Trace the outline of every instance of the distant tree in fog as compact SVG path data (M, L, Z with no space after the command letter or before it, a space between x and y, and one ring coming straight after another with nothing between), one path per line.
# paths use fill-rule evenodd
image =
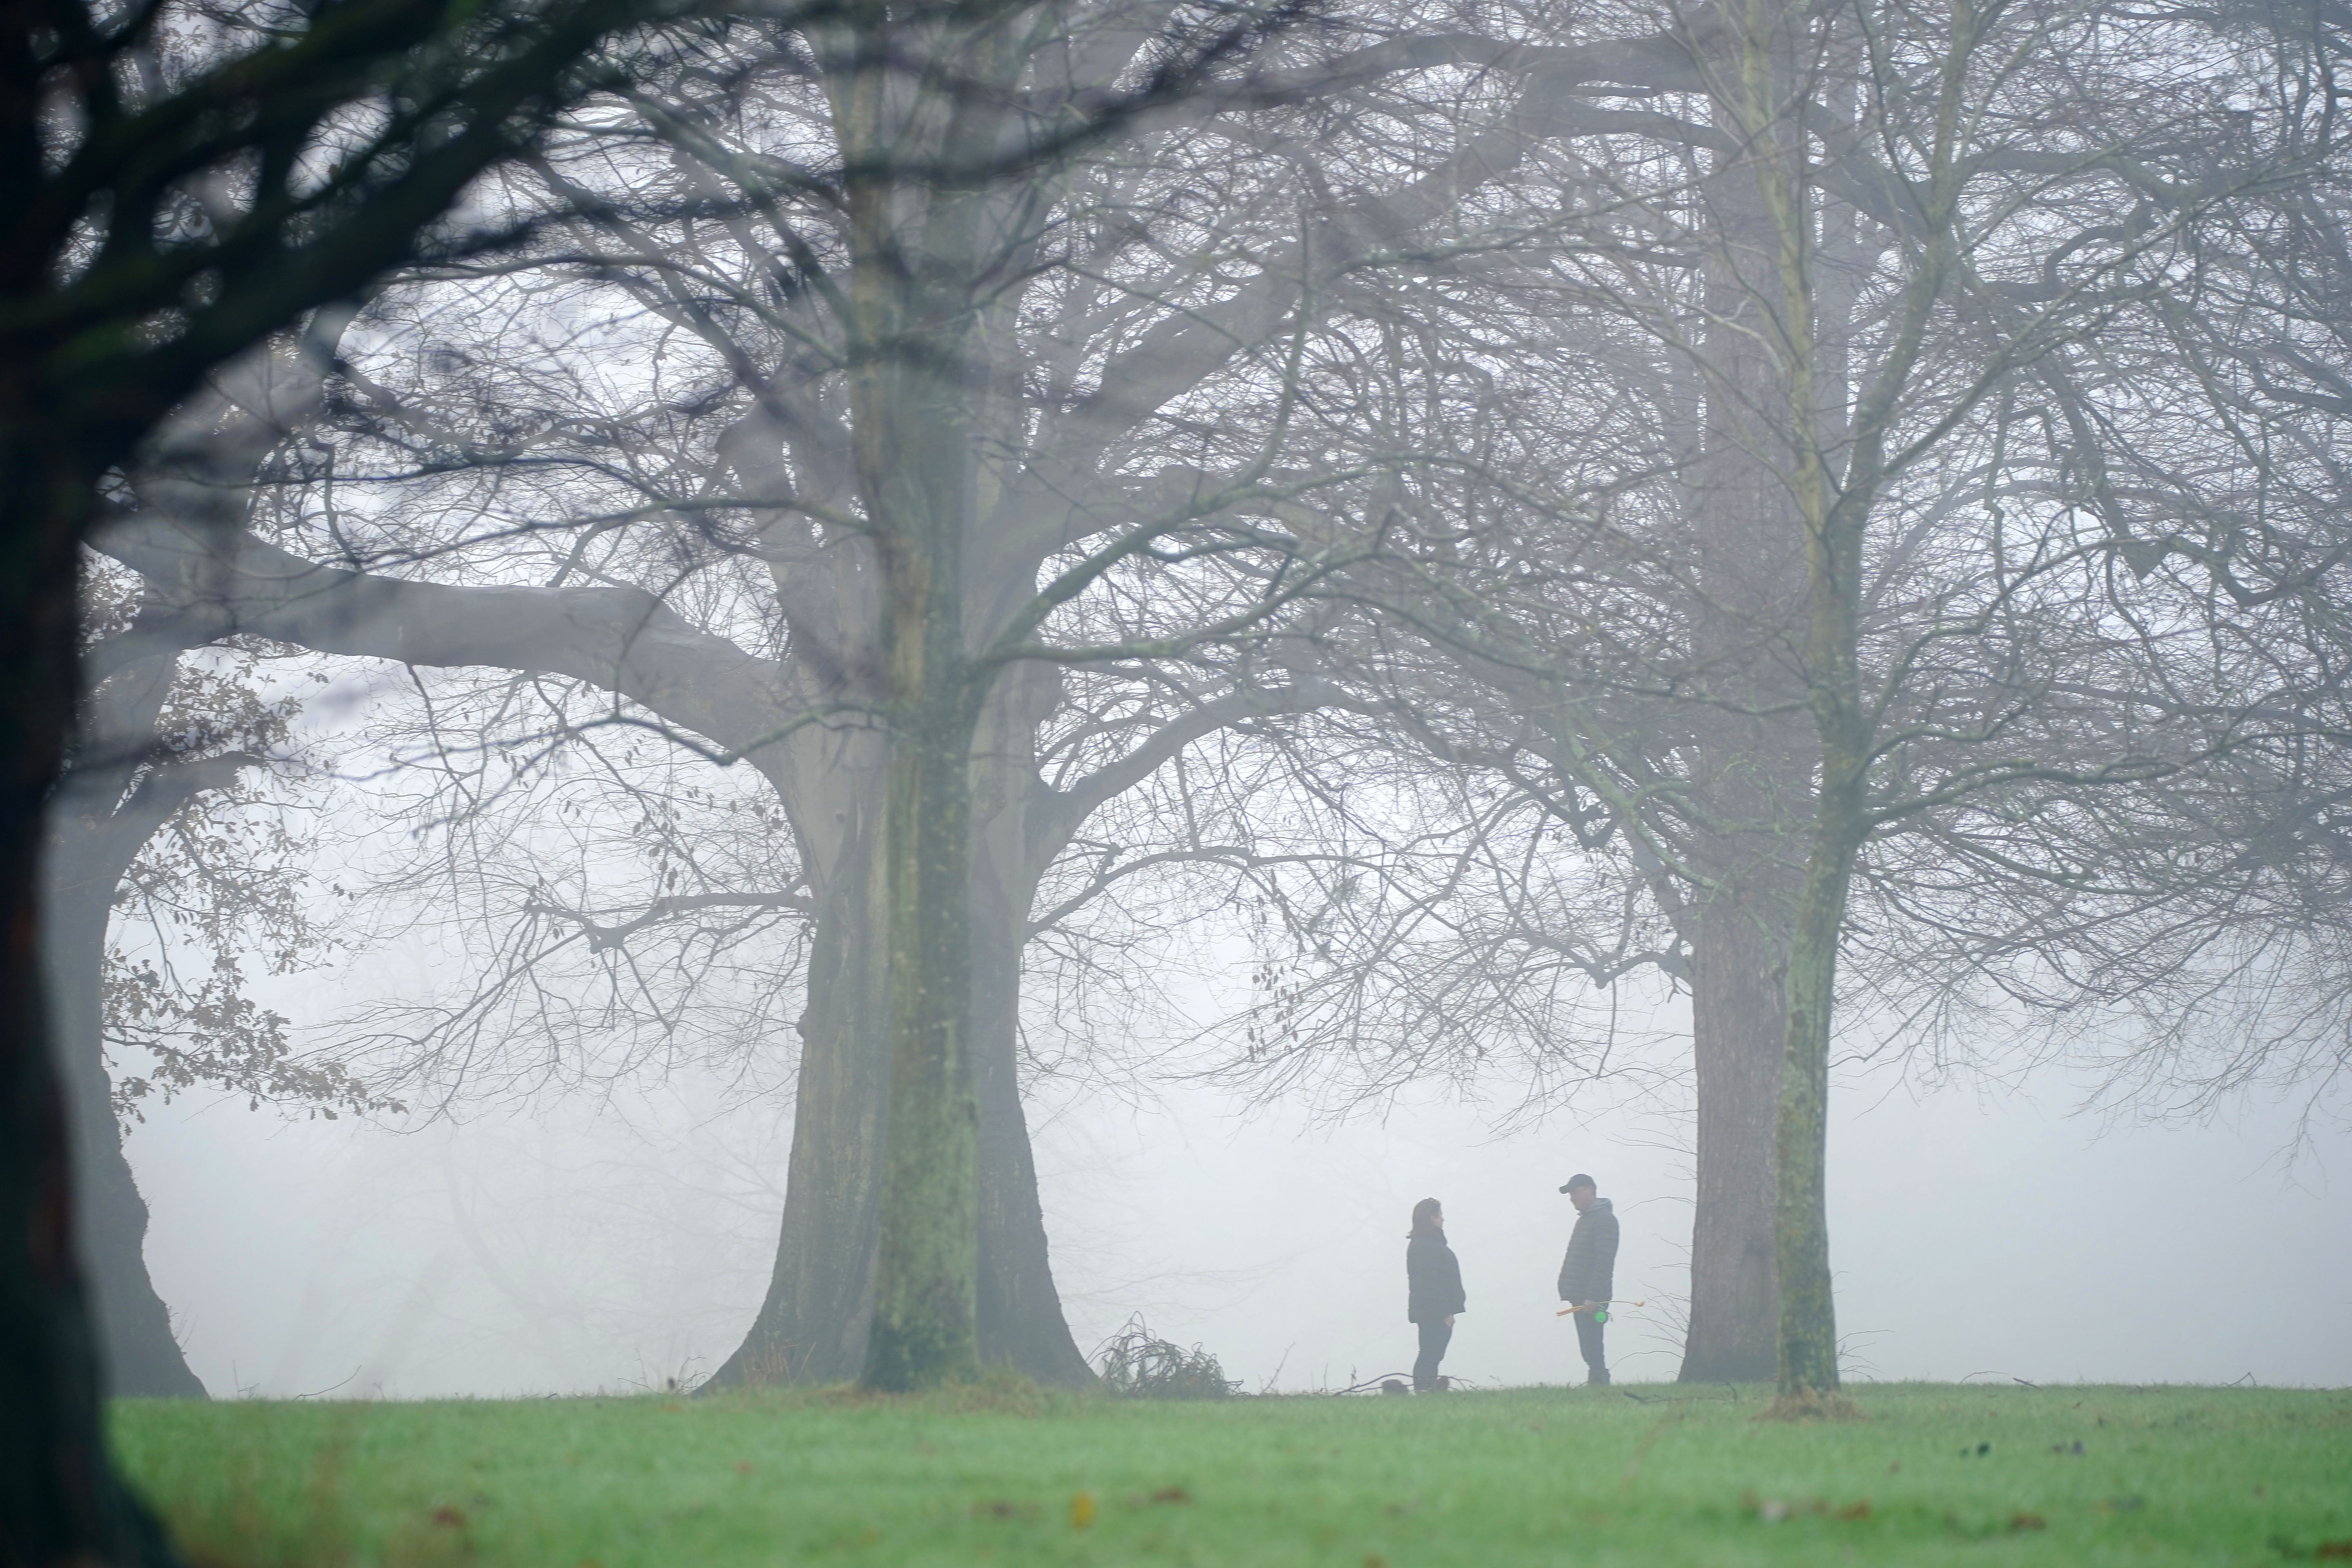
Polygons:
M1357 656L1364 684L1391 693L1399 741L1524 789L1530 818L1497 815L1498 847L1527 868L1490 879L1492 944L1463 946L1465 966L1542 952L1605 983L1629 962L1655 962L1692 985L1697 1019L1699 1196L1686 1376L1753 1375L1777 1361L1792 1396L1835 1386L1818 1174L1833 955L1843 947L1879 956L1859 985L1962 993L2005 933L1977 923L2003 896L2096 901L2079 832L2095 818L2149 820L2160 792L2184 799L2300 721L2267 704L2282 684L2251 652L2255 626L2221 595L2130 575L2145 550L2096 510L2085 479L2108 447L2155 433L2128 407L2097 429L2052 419L2053 385L2131 342L2167 342L2160 324L2237 197L2304 184L2328 152L2296 93L2330 69L2329 47L2231 20L2216 36L2165 19L2135 25L2092 6L1873 16L1728 10L1694 22L1684 63L1659 67L1645 121L1585 142L1582 165L1532 174L1526 200L1576 220L1464 277L1444 321L1487 352L1457 493L1427 501L1481 525L1454 553L1418 561L1394 620ZM1503 997L1437 1028L1446 1070L1511 1033ZM1536 851L1546 828L1615 863L1617 877L1553 876ZM1256 1068L1289 1076L1333 1037L1314 1030ZM1949 939L1928 973L1896 927ZM1356 972L1329 965L1320 993L1345 995ZM2063 955L2066 931L2048 923L2034 952ZM1612 884L1643 889L1641 904L1593 896ZM1856 874L1864 932L1841 914Z
M1797 524L1784 547L1805 566L1800 594L1770 651L1820 733L1810 782L1785 776L1765 824L1811 794L1805 882L1784 907L1790 1007L1775 1151L1782 1391L1800 1395L1835 1375L1824 1243L1818 1236L1821 1131L1837 952L1874 957L1853 991L1966 990L2003 932L1986 920L2005 890L2066 889L2084 915L2100 889L2078 831L2086 821L2147 820L2152 800L2235 776L2247 752L2299 726L2267 704L2279 689L2252 620L2200 583L2138 581L2132 540L2081 482L2123 436L2044 417L2050 390L2130 341L2147 341L2195 259L2194 236L2242 194L2309 176L2315 153L2300 86L2335 68L2326 50L2260 27L2185 37L2168 23L2136 33L2098 10L2057 8L1953 16L1946 79L1976 106L2015 93L2020 110L1972 145L1960 130L1886 136L1885 97L1864 117L1878 143L1908 143L1910 214L1827 199L1818 267L1778 300L1743 279L1774 363L1720 378L1745 408L1734 416ZM2046 77L2027 57L2077 31L2101 37L2101 56L2056 47L2065 69ZM1978 932L1929 968L1907 936ZM2039 958L2062 968L2072 955L2063 926L2033 933ZM1899 45L1884 33L1866 41L1878 83ZM1771 226L1783 255L1805 256L1777 215ZM1891 189L1846 167L1853 190ZM1721 700L1702 670L1688 694ZM1837 172L1844 155L1832 140L1822 163ZM2215 79L2240 95L2221 112ZM2287 83L2259 100L2243 85Z
M301 772L291 731L302 710L299 689L265 689L273 666L253 648L223 647L211 626L144 611L141 582L120 568L93 561L85 579L83 677L89 686L49 810L43 939L77 1163L77 1228L91 1283L107 1386L119 1395L201 1394L144 1266L147 1210L123 1153L122 1136L148 1100L202 1086L323 1111L390 1109L337 1062L298 1052L284 1018L247 994L252 973L285 973L320 963L335 942L314 920L305 862L317 847L257 779ZM186 406L125 481L140 510L174 514L184 527L237 528L260 466L286 435L289 383L305 384L314 404L318 377L297 365L264 361L278 370L274 389L251 363L228 377L257 414L214 392ZM119 940L144 928L137 959Z

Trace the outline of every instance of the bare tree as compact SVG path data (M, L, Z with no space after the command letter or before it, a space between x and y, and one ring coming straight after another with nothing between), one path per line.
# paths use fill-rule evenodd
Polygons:
M1875 1000L1909 1017L1938 1043L1998 1009L2011 1030L2033 1029L2037 1049L2097 1075L2096 1103L2116 1111L2200 1114L2255 1085L2301 1092L2307 1114L2325 1114L2342 1082L2343 566L2344 291L2347 282L2343 161L2321 85L2346 42L2332 13L2230 11L2213 17L2210 47L2248 79L2270 79L2258 133L2273 140L2277 177L2242 184L2203 205L2184 228L2171 287L2147 299L2145 311L2039 367L2047 420L2063 429L2070 462L2011 475L2015 491L2093 515L2131 599L2168 601L2203 638L2168 627L2189 668L2162 696L2176 721L2218 727L2243 702L2251 724L2217 764L2123 797L2034 811L2040 852L2021 861L1994 835L1951 834L1933 816L1914 824L1888 877L1871 872L1868 895L1898 917L1874 922ZM2232 672L2231 701L2218 701L2203 661ZM2079 703L2105 698L2086 671L2068 690ZM1919 974L1964 975L1965 985L1903 984ZM2229 133L2245 137L2259 122L2242 110Z
M2028 412L2071 360L2168 297L2194 226L2233 194L2305 177L2313 153L2292 87L2254 115L2218 108L2217 81L2313 80L2314 62L2292 38L2233 58L2194 28L2126 26L2092 8L1851 15L1727 10L1690 18L1684 64L1631 138L1594 140L1572 186L1591 204L1545 275L1490 268L1484 320L1550 321L1572 384L1518 341L1488 358L1515 428L1459 469L1493 479L1435 503L1487 516L1479 543L1418 568L1437 595L1404 616L1467 658L1486 695L1463 697L1456 659L1417 680L1411 649L1376 644L1360 662L1409 692L1412 741L1518 781L1566 832L1648 887L1650 910L1602 916L1570 943L1604 981L1614 953L1650 952L1689 980L1698 1017L1699 1209L1687 1376L1777 1364L1796 1404L1835 1384L1818 1182L1829 1013L1848 880L1872 845L1888 846L1874 874L1899 881L1912 845L1978 834L1977 868L2019 848L2015 828L2093 789L2128 791L2253 741L2266 722L2225 695L2276 682L2213 651L2241 634L2200 614L2184 668L2149 627L2196 602L2137 596L2105 578L2130 546L2070 510L2067 479L2095 460L2099 444ZM1578 434L1611 428L1610 406L1650 420L1657 444L1618 443L1616 473L1583 479ZM2063 856L2055 833L2035 852L2053 873ZM2053 42L2097 34L2095 53Z

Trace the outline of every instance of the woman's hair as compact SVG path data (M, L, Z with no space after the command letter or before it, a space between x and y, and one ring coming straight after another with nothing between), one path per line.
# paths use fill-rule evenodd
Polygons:
M1415 1205L1412 1214L1412 1229L1409 1235L1413 1237L1443 1234L1442 1207L1439 1200L1433 1197L1423 1199Z

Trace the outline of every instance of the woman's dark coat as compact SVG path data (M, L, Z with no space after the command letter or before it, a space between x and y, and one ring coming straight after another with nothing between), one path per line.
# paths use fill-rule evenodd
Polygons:
M1441 1322L1447 1317L1467 1310L1457 1259L1445 1240L1442 1230L1412 1236L1408 1244L1406 1262L1409 1286L1409 1322Z

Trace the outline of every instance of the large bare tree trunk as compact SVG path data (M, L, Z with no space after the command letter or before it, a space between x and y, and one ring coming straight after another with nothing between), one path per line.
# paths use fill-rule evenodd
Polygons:
M714 1387L847 1380L863 1365L870 1310L885 1127L883 946L878 930L878 842L858 846L866 874L820 898L784 1215L768 1294L744 1341L710 1380ZM980 1359L1055 1384L1081 1384L1090 1375L1066 1322L1055 1288L1016 1069L1019 970L1028 879L1008 890L996 866L983 858L974 868L972 1055L979 1106L977 1333Z
M1803 567L1801 614L1780 623L1812 724L1811 809L1800 817L1784 799L1771 817L1785 837L1799 819L1807 825L1803 879L1789 921L1786 1021L1774 1143L1776 1271L1780 1298L1776 1413L1806 1415L1841 1412L1833 1288L1828 1256L1825 1166L1828 1068L1839 952L1852 874L1870 826L1866 800L1874 728L1862 689L1859 656L1864 535L1877 480L1884 426L1937 284L1949 229L1932 200L1926 265L1906 288L1905 332L1860 405L1874 411L1847 429L1843 373L1822 360L1814 279L1819 233L1799 108L1815 15L1785 0L1750 0L1726 7L1727 66L1711 85L1717 121L1739 149L1725 207L1738 216L1719 248L1750 301L1761 353L1753 378L1734 383L1754 417L1755 447L1769 458L1784 489ZM1957 116L1964 75L1946 69L1941 124ZM1856 436L1841 485L1832 479L1831 447ZM1786 547L1765 557L1763 569L1776 573Z
M1691 1305L1681 1381L1768 1381L1775 1375L1779 1304L1773 1222L1775 1121L1786 1016L1778 902L1753 897L1743 902L1734 896L1703 905L1695 920L1693 1003L1695 1030L1696 1188L1691 1259Z
M928 583L925 570L903 596L893 663L921 668L901 675L887 791L888 1111L873 1306L861 1382L882 1390L914 1390L961 1378L977 1369L978 1110L971 1049L971 952L968 750L971 731L939 653L904 644L961 637L960 606ZM942 546L934 534L926 553Z
M978 1112L971 1048L971 748L993 671L976 666L966 643L967 545L979 511L976 429L987 424L987 374L972 352L982 201L974 191L910 179L896 164L934 135L950 146L995 125L992 112L965 101L913 110L893 100L905 42L884 10L857 8L834 117L845 163L850 261L849 317L852 444L866 528L879 565L879 655L890 739L886 804L889 1136L886 1142L873 1307L861 1382L874 1388L903 1391L955 1380L976 1370ZM979 80L992 80L1007 43L995 31L953 45Z
M887 1108L887 1061L885 826L877 805L886 748L878 733L854 731L840 740L830 769L803 805L803 853L815 890L816 918L801 1037L801 1059L783 1215L769 1290L745 1341L710 1379L714 1386L847 1380L864 1365L871 1311Z
M871 733L853 735L837 759L793 785L800 820L840 830L821 846L804 834L806 864L828 868L820 890L786 1206L770 1290L744 1342L711 1379L713 1386L847 1380L863 1366L871 1306L885 1126L885 945L878 921L883 893L882 824L871 817L880 777L882 744ZM1021 757L1027 748L1004 731L1005 704L991 702L992 741L975 747L974 786L986 822L975 837L972 875L971 1050L978 1107L976 1334L980 1360L1055 1384L1082 1384L1090 1374L1066 1325L1055 1284L1017 1073L1017 1026L1021 955L1036 873L1021 806L1030 783L1014 758L1000 759L995 743L1011 741Z
M1717 884L1696 892L1694 1044L1696 1083L1697 1187L1692 1252L1692 1303L1682 1378L1688 1381L1771 1378L1781 1302L1772 1216L1777 1174L1775 1131L1786 1031L1786 975L1795 889L1811 805L1809 762L1813 738L1787 657L1802 618L1801 528L1785 480L1789 429L1776 410L1783 377L1772 327L1782 255L1739 106L1722 100L1752 89L1745 58L1713 61L1717 124L1736 132L1700 188L1708 243L1701 267L1706 321L1696 347L1704 379L1703 434L1691 500L1699 563L1696 663L1719 710L1701 720L1700 839L1691 858ZM1742 3L1727 0L1721 11L1735 37L1755 24Z

